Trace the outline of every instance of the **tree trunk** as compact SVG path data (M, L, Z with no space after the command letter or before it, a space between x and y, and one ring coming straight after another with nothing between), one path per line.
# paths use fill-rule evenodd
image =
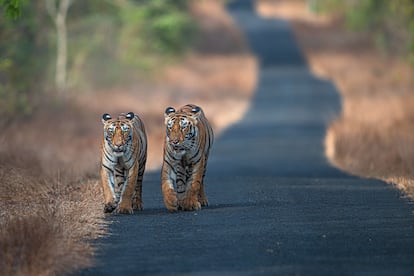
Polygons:
M72 0L60 0L56 6L56 0L46 0L46 5L47 9L55 24L56 28L57 45L56 54L56 62L55 81L56 89L60 94L64 92L67 87L67 77L66 73L67 63L67 39L66 18L67 12Z
M66 24L65 20L66 16L59 13L56 18L57 42L56 70L55 81L58 92L61 93L66 89L66 77L67 55L67 35ZM67 1L69 0L64 0Z

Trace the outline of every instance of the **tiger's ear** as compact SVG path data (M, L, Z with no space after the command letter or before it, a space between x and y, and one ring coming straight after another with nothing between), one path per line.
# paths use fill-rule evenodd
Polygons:
M174 113L176 110L172 107L167 107L165 111L165 116L167 116L171 113Z
M202 113L202 111L200 107L199 106L195 106L191 109L192 117L198 120L200 116Z
M135 114L132 112L128 112L130 113L127 113L125 117L130 120L132 120L134 118Z
M104 113L106 114L103 114L102 119L102 123L104 123L104 125L106 121L112 118L111 117L108 113Z
M194 106L191 111L193 114L196 114L200 112L201 110L202 109L198 106Z

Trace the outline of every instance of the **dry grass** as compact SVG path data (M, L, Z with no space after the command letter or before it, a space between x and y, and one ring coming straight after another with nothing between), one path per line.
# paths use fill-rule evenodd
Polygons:
M202 32L198 42L199 47L179 64L166 68L156 81L152 80L144 81L108 91L73 92L64 102L49 100L44 102L31 118L6 125L0 121L3 130L0 136L0 275L58 275L70 273L93 264L93 251L90 241L105 233L106 226L103 211L103 197L99 180L100 144L102 132L101 117L103 113L135 112L142 117L146 125L149 141L148 170L158 170L161 163L164 131L163 116L166 107L195 103L201 105L218 135L224 128L240 119L247 109L256 81L256 60L247 54L243 39L230 18L225 12L221 1L197 1L191 10L199 21Z
M345 30L340 19L327 17L318 17L307 12L304 1L260 1L258 10L264 15L282 17L292 22L296 36L312 70L319 77L329 79L334 82L342 96L343 102L343 108L342 115L328 127L326 139L326 153L331 162L341 169L360 176L379 178L394 184L414 199L414 175L412 171L414 164L414 95L412 94L414 86L414 69L397 57L391 54L386 54L376 49L367 35L362 33L352 33Z
M104 224L101 204L94 199L102 195L97 181L91 181L73 182L72 178L67 178L63 176L49 176L39 167L40 162L32 153L24 151L10 145L1 144L0 157L0 275L55 275L72 272L79 268L90 265L93 251L87 240L104 233Z

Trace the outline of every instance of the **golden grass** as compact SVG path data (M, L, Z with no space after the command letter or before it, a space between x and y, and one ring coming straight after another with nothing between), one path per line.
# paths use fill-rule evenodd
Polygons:
M327 157L336 166L358 176L378 178L394 184L414 199L414 175L412 171L414 164L414 97L412 93L414 89L414 69L399 58L391 54L386 54L377 50L366 34L362 33L353 33L345 30L340 19L327 16L321 17L310 14L307 10L304 1L262 1L258 5L258 11L265 16L275 16L284 18L291 21L298 41L308 61L311 70L319 77L329 79L333 81L341 94L343 102L342 115L329 126L325 140Z
M91 259L93 251L87 240L98 236L104 233L104 224L101 204L94 198L103 196L97 181L88 181L76 182L63 176L48 176L39 166L40 162L34 154L14 147L12 152L4 150L10 150L12 146L2 144L0 156L0 275L59 275L63 273L71 273L78 269L91 265Z

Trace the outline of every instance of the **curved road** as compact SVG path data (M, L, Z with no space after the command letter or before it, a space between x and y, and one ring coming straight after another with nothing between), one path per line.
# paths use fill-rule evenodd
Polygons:
M96 267L82 271L79 275L143 275L147 274L176 275L259 275L293 274L304 275L382 274L389 275L414 275L414 208L395 188L380 181L355 178L330 167L323 154L323 141L326 124L340 112L340 99L333 85L312 76L293 39L289 25L284 21L260 18L253 11L250 2L241 0L230 5L230 12L246 34L252 50L261 62L259 82L251 107L243 119L215 140L206 177L206 188L210 206L197 212L168 213L162 203L159 173L149 173L144 178L144 211L131 216L112 216L111 235L100 240Z

